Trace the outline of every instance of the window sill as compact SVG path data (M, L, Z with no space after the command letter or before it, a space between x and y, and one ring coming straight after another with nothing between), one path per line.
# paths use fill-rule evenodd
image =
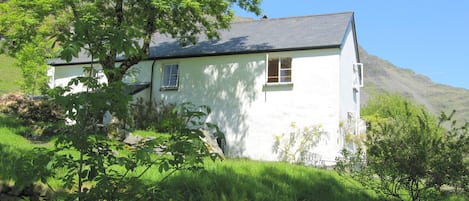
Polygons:
M277 82L275 83L265 83L264 86L289 86L289 85L293 86L293 82Z
M278 83L265 83L263 86L263 91L283 91L292 90L294 84L291 82L282 82Z
M174 87L160 87L160 91L177 91L178 89L178 87L176 86Z

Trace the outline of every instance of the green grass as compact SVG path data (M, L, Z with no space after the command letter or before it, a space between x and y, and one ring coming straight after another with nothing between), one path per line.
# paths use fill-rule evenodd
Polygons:
M168 134L158 133L157 133L150 131L137 130L132 132L133 134L138 135L144 137L166 137L170 136Z
M20 134L26 133L31 130L27 127L23 126L21 122L13 118L4 115L0 113L0 180L6 181L14 183L19 183L23 184L27 181L35 181L39 180L40 171L42 171L41 167L36 166L40 160L45 158L37 152L34 148L52 148L52 143L38 144L34 144Z
M180 172L173 175L163 182L160 187L167 192L157 196L163 196L161 200L246 200L291 200L330 201L350 200L373 201L383 199L373 191L367 189L349 176L342 176L333 171L314 168L278 162L264 162L241 159L229 159L222 161L206 161L205 170L198 172ZM52 142L41 144L35 144L20 135L29 131L21 122L10 117L0 114L0 172L0 180L8 181L14 183L21 180L38 180L37 176L40 169L33 167L31 161L39 159L34 149L40 147L48 149L53 149ZM142 184L133 187L145 189L160 182L168 173L159 173L157 166L148 170L141 179ZM58 189L63 184L59 180L51 178L47 181L54 189ZM162 135L146 131L137 131L133 133L145 136L155 136ZM444 200L459 201L466 200L464 197L450 195ZM139 166L131 176L139 175L145 169ZM64 170L56 170L55 174L60 175L65 174ZM124 171L122 167L117 167L113 170Z
M238 159L206 163L206 171L198 173L183 173L171 178L164 186L169 189L170 194L169 199L178 200L313 200L323 201L332 200L380 200L374 192L364 189L359 183L348 177L340 176L336 172L297 165L277 162L262 162Z
M3 54L0 54L0 95L7 93L12 92L20 91L20 87L17 83L17 81L22 79L21 73L20 69L19 69L14 66L15 59L7 56Z
M351 199L358 200L377 200L376 195L364 189L356 182L349 178L340 176L334 172L283 163L263 162L235 159L215 162L207 161L205 171L199 172L182 172L172 176L162 184L170 191L168 199L179 200L347 200ZM0 160L0 180L12 180L27 179L16 175L21 175L27 166L18 162L34 155L34 147L45 146L34 144L20 135L28 129L20 124L21 122L0 114L0 151L3 156ZM156 167L151 169L143 175L142 180L148 185L160 181L166 174L159 173ZM151 136L155 133L143 131L138 131L134 133ZM50 180L53 186L58 186L61 182ZM135 174L140 172L144 169L139 167ZM52 147L52 143L48 143L45 147ZM30 179L37 179L29 175Z

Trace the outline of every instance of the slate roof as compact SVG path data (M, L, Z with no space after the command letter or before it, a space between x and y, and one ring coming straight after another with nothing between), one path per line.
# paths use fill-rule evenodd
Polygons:
M151 83L149 82L145 82L143 83L131 83L127 84L127 86L124 91L124 93L130 95L134 95L145 89L150 87L151 85Z
M198 44L181 47L177 41L165 35L157 33L153 35L149 58L151 59L178 58L217 55L242 54L246 53L282 51L308 49L325 48L339 48L343 41L347 29L349 25L354 25L354 16L353 12L345 12L341 13L337 13L296 17L265 19L233 23L229 30L220 30L220 40L210 41L203 37L199 38ZM78 58L74 58L70 63L84 63L89 62L89 58L83 55ZM50 65L62 65L66 64L63 60L51 60Z

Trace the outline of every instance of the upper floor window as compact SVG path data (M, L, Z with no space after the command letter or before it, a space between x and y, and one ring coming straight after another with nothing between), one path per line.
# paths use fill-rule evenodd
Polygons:
M361 63L357 63L353 64L353 88L358 91L359 89L360 88L364 86L363 73L363 64Z
M274 57L268 59L268 75L267 82L270 83L288 83L292 81L292 58L288 57Z
M162 85L162 89L177 89L178 85L178 64L165 64L163 68L163 74Z

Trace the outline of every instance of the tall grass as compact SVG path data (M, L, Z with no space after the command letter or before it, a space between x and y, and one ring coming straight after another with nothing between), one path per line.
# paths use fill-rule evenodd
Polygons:
M206 171L195 173L183 173L176 176L165 182L163 186L169 189L170 194L168 199L179 200L312 200L319 200L323 201L332 200L379 200L378 195L371 191L364 189L359 183L348 177L343 177L332 171L319 169L297 165L275 162L261 162L238 159L207 163L207 167Z

